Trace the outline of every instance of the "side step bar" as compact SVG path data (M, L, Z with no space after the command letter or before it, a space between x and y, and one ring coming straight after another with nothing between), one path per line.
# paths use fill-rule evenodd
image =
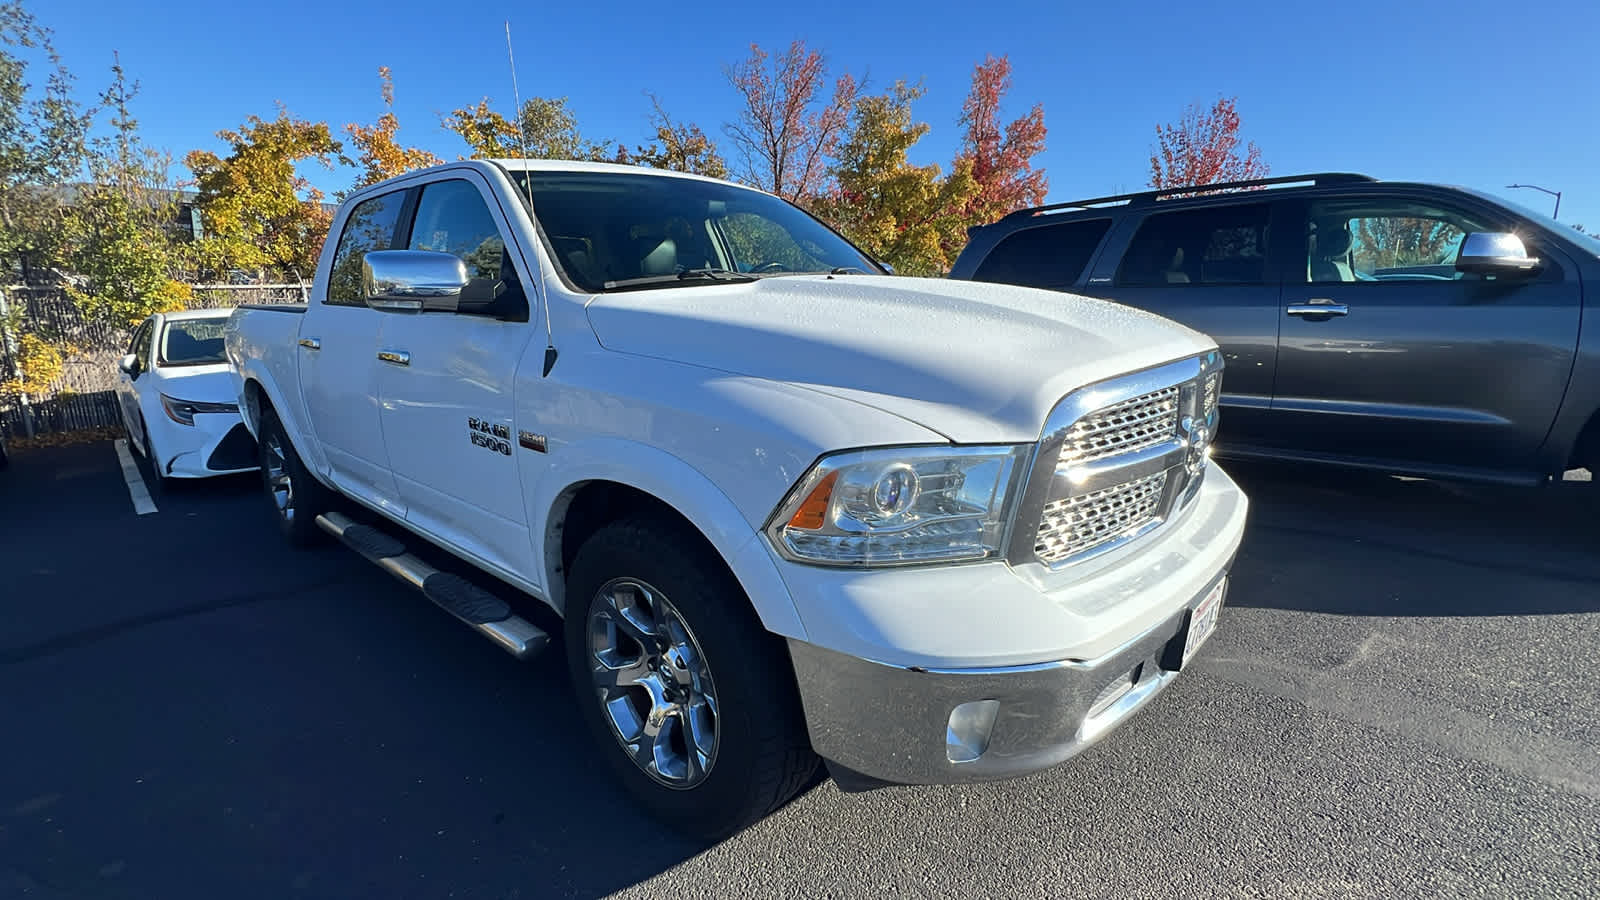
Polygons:
M431 601L493 641L518 659L529 659L549 644L549 635L537 626L514 614L508 604L457 575L439 570L406 550L402 543L378 529L358 523L343 514L331 512L316 516L317 525L378 566L421 592Z

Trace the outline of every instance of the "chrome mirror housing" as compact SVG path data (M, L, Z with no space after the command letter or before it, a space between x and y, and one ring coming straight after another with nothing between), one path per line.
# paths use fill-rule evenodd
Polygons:
M391 312L456 312L463 291L469 280L464 261L451 253L416 250L386 250L365 253L362 265L362 295L369 308Z
M1506 275L1531 274L1539 269L1541 261L1537 258L1529 256L1523 241L1517 234L1506 232L1475 232L1467 234L1463 240L1456 262L1456 269L1463 272L1485 275Z

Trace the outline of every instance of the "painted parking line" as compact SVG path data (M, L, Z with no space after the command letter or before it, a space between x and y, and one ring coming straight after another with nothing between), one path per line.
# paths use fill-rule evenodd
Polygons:
M115 446L124 478L136 513L142 515L154 513L158 511L148 490L137 464L130 453L126 439L116 439Z

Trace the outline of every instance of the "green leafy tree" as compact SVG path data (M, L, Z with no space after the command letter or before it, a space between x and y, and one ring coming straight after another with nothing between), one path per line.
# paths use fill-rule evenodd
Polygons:
M0 252L11 277L31 278L35 271L56 264L62 228L64 185L80 177L87 150L87 137L93 114L73 100L73 78L54 49L49 29L43 28L19 0L0 2ZM42 63L48 71L43 87L37 90L28 82L29 63Z
M110 112L110 135L93 143L89 164L92 183L79 192L64 217L68 264L78 280L66 290L87 313L118 323L134 323L153 312L182 308L189 297L189 288L174 278L181 263L172 228L176 215L176 195L168 180L170 157L143 144L129 106L138 94L138 83L129 83L118 59L112 67L113 81L101 97L102 107Z
M533 97L523 103L519 131L517 122L507 118L490 107L488 98L479 101L476 106L457 109L442 118L441 125L462 138L470 151L470 158L522 158L599 161L608 159L610 142L592 142L580 133L575 115L568 106L568 98Z
M900 80L886 93L858 98L831 172L836 186L817 202L815 211L874 257L892 264L898 273L935 276L949 269L952 248L958 249L964 237L964 210L980 192L969 160L959 160L954 172L944 178L937 165L914 166L908 159L909 150L930 130L928 125L914 120L911 105L926 92L921 85L911 86Z
M239 130L221 130L217 135L229 145L230 154L223 158L210 151L194 150L184 160L194 174L205 235L197 244L196 253L202 267L212 275L235 269L272 272L302 281L313 272L332 217L323 204L324 195L297 172L297 165L314 161L331 170L336 161L344 161L341 143L333 137L327 123L294 118L281 105L276 118L268 121L252 115Z
M440 164L444 161L431 152L418 148L403 147L397 140L399 122L394 110L394 89L391 70L383 65L379 70L384 111L373 125L347 124L344 128L356 153L355 162L362 170L354 186L358 189L413 170Z

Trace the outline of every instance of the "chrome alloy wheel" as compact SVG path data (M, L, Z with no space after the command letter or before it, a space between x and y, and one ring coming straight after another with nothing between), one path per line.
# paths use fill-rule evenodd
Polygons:
M274 431L264 436L263 445L266 451L264 464L266 484L278 511L284 521L292 523L295 517L293 480L286 463L282 436Z
M718 745L718 706L713 682L696 637L676 609L660 591L636 579L618 578L603 584L589 604L587 618L589 668L597 698L614 735L636 765L655 781L674 789L691 789L705 780L715 762Z

